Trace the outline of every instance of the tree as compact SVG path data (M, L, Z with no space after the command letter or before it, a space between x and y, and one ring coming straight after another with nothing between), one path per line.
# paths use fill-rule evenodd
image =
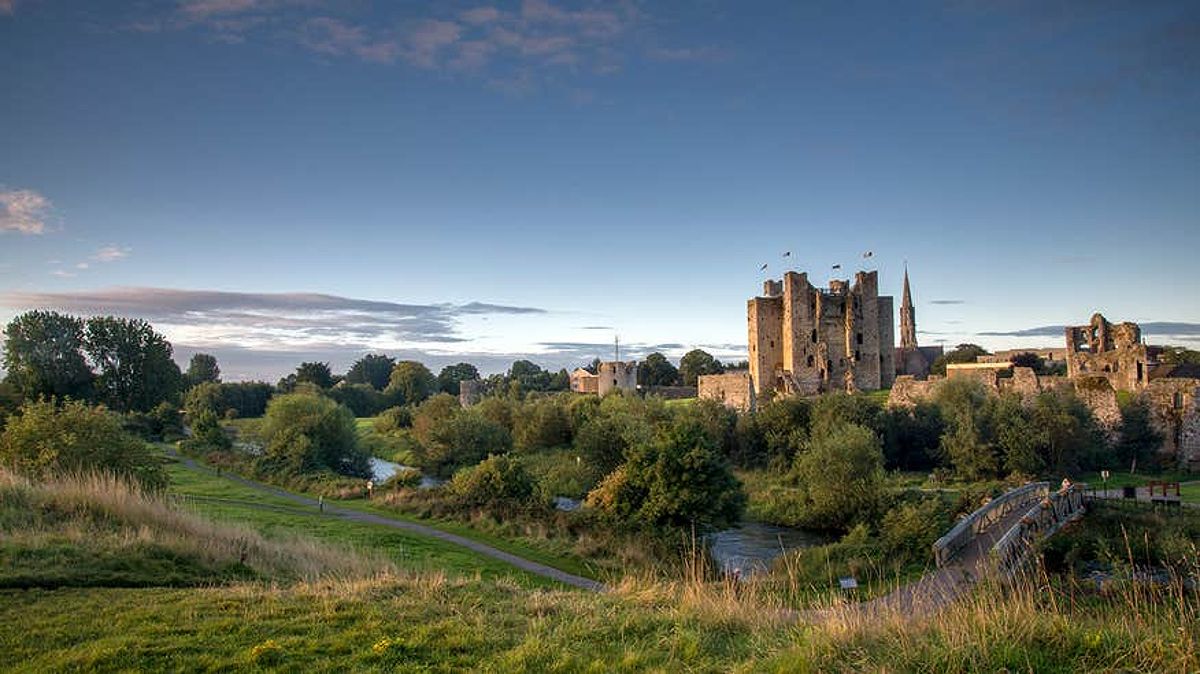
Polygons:
M447 475L459 467L473 465L490 454L504 454L512 449L512 439L507 430L472 409L457 414L430 430L426 444L422 444L422 465L431 472L438 475Z
M657 352L649 354L638 366L638 384L645 386L673 386L679 381L679 371L663 354Z
M517 382L520 392L539 391L546 391L550 388L551 374L543 369L538 365L528 360L517 360L511 366L508 375L510 382Z
M880 508L885 494L883 475L883 457L879 439L870 429L854 424L844 424L834 428L827 434L813 437L806 451L797 454L791 477L803 493L803 519L808 526L831 529L846 529L854 523L871 521Z
M1028 352L1024 352L1013 355L1009 361L1016 367L1028 367L1040 373L1042 368L1042 359L1036 353Z
M607 477L588 497L589 503L617 518L648 528L673 527L694 527L700 531L719 529L738 521L745 506L746 496L740 484L702 423L692 418L684 417L679 419L655 439L630 448L627 463Z
M385 395L368 384L347 384L343 382L328 391L327 395L339 403L347 407L357 417L371 417L379 413L385 406Z
M772 400L764 405L753 416L754 422L752 426L743 425L743 432L757 432L761 438L762 455L745 457L746 465L764 466L777 465L790 466L795 453L803 447L809 436L812 403L808 400L797 397L782 397ZM756 445L750 439L743 436L741 443L743 448Z
M878 432L881 426L882 405L876 399L860 393L850 394L842 392L835 392L813 399L811 411L811 435L815 437L828 433L838 426L849 424L856 424Z
M524 450L546 449L566 445L570 439L570 424L566 413L560 400L556 398L544 398L534 401L525 402L520 414L514 418L514 432L517 446Z
M348 409L325 396L303 393L276 396L269 403L261 431L265 441L264 468L294 474L304 474L327 470L344 475L367 478L372 474L368 456L358 447L356 423L353 415Z
M883 429L885 467L889 469L914 470L928 470L937 464L939 440L945 427L939 407L935 404L922 400L909 409L901 407L886 408L880 418Z
M1200 351L1189 349L1184 347L1172 346L1165 346L1159 358L1162 363L1174 365L1188 364L1195 365L1200 365Z
M472 364L461 362L443 368L437 376L438 386L441 391L453 395L458 395L460 391L460 382L476 380L480 378L478 369Z
M462 410L457 397L443 393L439 393L416 407L412 415L412 425L414 438L422 445L428 445L433 442L436 429L450 420Z
M721 373L723 369L720 363L708 353L700 349L694 349L683 356L680 362L679 371L683 386L697 386L698 376Z
M119 417L100 406L93 407L81 401L66 401L60 406L53 400L27 402L16 416L10 418L0 438L0 462L16 471L38 478L44 478L91 471L106 471L135 481L146 488L158 489L166 487L167 479L161 463L142 440L124 431Z
M1131 466L1135 464L1148 466L1155 453L1161 446L1164 439L1163 435L1153 426L1150 407L1146 399L1141 397L1135 397L1131 399L1119 400L1121 417L1115 453L1121 466Z
M172 357L172 345L145 320L105 316L88 319L85 330L85 351L97 369L96 389L101 399L114 409L121 411L148 411L161 402L175 396L182 384L182 373Z
M356 361L346 374L345 381L349 384L367 384L380 392L387 387L391 373L395 365L395 359L381 354L368 354Z
M950 462L961 477L970 480L975 480L996 476L1000 465L993 448L986 440L984 430L987 393L979 381L960 379L953 379L943 382L938 388L935 398L947 427L939 442L939 454Z
M185 376L186 382L189 387L208 382L215 383L220 383L220 370L216 358L210 354L197 353L192 356Z
M412 405L416 405L428 398L437 390L437 378L419 361L405 360L397 363L390 374L388 386L385 393L396 398L393 402L397 404L403 403Z
M1029 413L1019 395L1005 395L997 399L989 400L988 410L989 424L997 446L1003 459L1005 470L1029 476L1041 475L1047 465L1042 450L1044 437L1033 424Z
M184 397L184 408L188 423L194 423L206 412L210 412L217 416L223 415L225 408L223 390L222 385L214 382L205 382L194 387L187 392Z
M295 384L309 383L323 389L327 389L333 386L334 382L332 372L329 363L323 362L303 362L297 369L295 376Z
M192 425L192 436L184 443L190 450L227 450L232 446L232 442L221 426L217 416L210 410L204 410Z
M30 311L16 317L5 327L4 362L8 380L26 400L32 400L43 396L85 399L92 395L94 376L84 357L84 323L82 319L49 311Z
M947 352L935 359L931 366L931 374L946 375L946 365L950 363L971 363L976 361L979 356L988 354L989 352L978 345L968 343L958 345L954 350Z

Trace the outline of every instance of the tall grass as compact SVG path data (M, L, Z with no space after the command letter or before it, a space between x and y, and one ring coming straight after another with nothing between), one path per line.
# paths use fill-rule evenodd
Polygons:
M146 492L135 485L106 473L66 475L38 483L9 471L0 469L0 527L6 547L27 556L53 545L65 544L83 549L103 548L107 557L146 547L210 568L242 567L261 578L314 581L325 577L360 578L394 570L388 561L368 557L355 551L330 547L302 537L267 539L255 531L233 525L213 522L190 512L160 494Z

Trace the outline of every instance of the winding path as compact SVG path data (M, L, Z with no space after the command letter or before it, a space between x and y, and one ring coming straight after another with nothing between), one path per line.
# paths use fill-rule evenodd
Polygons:
M255 490L285 499L315 509L310 511L295 510L295 512L315 516L329 516L349 521L373 524L402 530L436 539L468 549L478 554L505 562L523 571L581 589L597 592L606 591L606 586L597 581L572 574L538 562L526 559L472 539L417 523L398 520L375 514L342 508L326 504L323 513L314 510L320 506L317 500L280 489L236 475L217 471L172 450L167 450L170 455L191 469L211 474ZM241 503L251 507L270 506L266 504Z

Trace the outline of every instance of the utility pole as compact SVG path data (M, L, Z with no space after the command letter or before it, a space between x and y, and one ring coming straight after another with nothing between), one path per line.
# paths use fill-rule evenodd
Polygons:
M620 362L619 349L619 336L614 333L614 354L615 358L614 358L616 362Z

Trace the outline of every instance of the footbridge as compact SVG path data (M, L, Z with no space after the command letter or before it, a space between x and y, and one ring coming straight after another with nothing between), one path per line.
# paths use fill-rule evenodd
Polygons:
M1036 541L1052 535L1067 523L1082 517L1084 510L1084 488L1078 484L1056 489L1048 482L1037 482L1020 486L992 499L958 522L932 546L938 569L889 594L861 604L864 612L919 614L935 611L959 596L985 575L996 574L1007 580L1017 574L1029 560Z

